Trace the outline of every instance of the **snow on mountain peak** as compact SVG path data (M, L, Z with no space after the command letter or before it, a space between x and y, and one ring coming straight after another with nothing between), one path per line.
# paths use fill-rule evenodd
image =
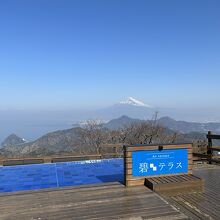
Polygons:
M121 101L120 104L127 104L135 106L148 107L152 107L148 105L143 102L136 99L132 97L128 97L125 101Z

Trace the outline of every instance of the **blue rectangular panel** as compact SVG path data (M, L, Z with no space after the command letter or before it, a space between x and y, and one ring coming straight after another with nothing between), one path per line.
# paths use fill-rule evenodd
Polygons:
M132 152L132 176L138 177L139 176L150 176L161 175L170 174L187 173L188 171L188 150L186 149L173 149L171 150L164 150L160 151L158 150L154 150L140 151Z
M11 192L25 190L33 190L49 188L53 188L70 186L74 186L86 184L93 184L109 182L124 182L124 163L123 159L107 159L103 160L92 160L73 162L56 163L46 164L25 165L13 166L0 166L0 192Z

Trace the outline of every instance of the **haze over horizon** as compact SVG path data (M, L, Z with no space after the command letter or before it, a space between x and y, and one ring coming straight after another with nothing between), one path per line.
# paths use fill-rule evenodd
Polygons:
M144 102L136 99L132 97L127 98L111 106L106 106L105 108L86 110L80 110L76 109L68 110L21 110L14 110L6 111L0 110L0 143L9 135L13 133L17 135L30 141L34 140L45 134L58 130L68 129L73 127L74 125L85 121L91 119L97 119L106 122L113 119L116 119L122 116L127 116L134 119L151 119L156 112L158 112L158 119L164 117L170 117L176 120L192 122L201 122L205 123L210 122L219 122L220 127L220 120L218 120L220 117L213 112L211 114L207 112L206 113L197 111L198 112L192 112L186 109L182 109L182 111L178 111L177 109L167 108L157 108L153 106L150 106ZM212 115L210 117L206 115Z

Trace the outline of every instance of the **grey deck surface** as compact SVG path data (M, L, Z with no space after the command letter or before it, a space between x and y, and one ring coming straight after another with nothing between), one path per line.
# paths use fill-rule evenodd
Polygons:
M214 166L210 167L208 166L201 169L195 169L193 174L205 179L205 193L190 193L171 197L165 196L161 197L144 186L127 188L118 183L113 183L109 184L67 188L62 189L33 191L4 194L0 194L0 219L32 220L55 219L59 220L72 219L131 219L156 219L160 220L167 219L220 219L220 166Z
M214 219L219 220L220 218L220 166L206 165L207 166L203 166L199 169L195 169L193 170L193 174L199 177L204 178L205 182L205 189L204 193L189 193L177 196L168 197L164 196L163 198L171 204L175 206L192 219Z
M9 219L24 220L29 219L33 220L52 219L62 220L67 219L114 219L147 219L152 218L161 219L160 216L164 219L188 219L186 216L170 205L156 194L145 187L136 187L127 189L122 185L116 183L114 184L110 184L99 186L78 187L58 190L48 190L33 192L23 192L0 195L0 219Z

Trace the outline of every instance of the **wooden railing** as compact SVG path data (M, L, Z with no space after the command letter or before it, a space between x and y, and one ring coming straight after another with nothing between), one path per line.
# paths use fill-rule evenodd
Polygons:
M209 164L216 163L220 163L220 157L213 154L213 152L220 152L220 146L217 146L213 147L213 140L217 139L220 140L220 135L212 134L212 133L210 130L207 135L208 143L207 147L207 151L206 154L197 153L193 153L194 158L195 157L197 157L200 159L198 160L203 160L208 162Z
M78 155L55 155L43 157L27 158L0 158L0 165L8 166L11 165L22 165L31 164L46 163L65 162L70 161L91 160L101 159L116 158L122 158L123 156L123 144L108 144L104 146L103 146L100 154L94 154L86 155L82 154ZM220 163L220 157L218 156L213 155L213 152L220 152L220 147L213 147L213 143L212 140L215 139L219 139L220 141L220 135L213 134L209 131L207 135L208 143L207 147L205 144L205 151L207 151L203 153L197 152L196 154L196 150L193 154L193 161L204 161L210 163Z
M19 165L35 164L48 163L64 162L73 161L92 160L102 159L115 158L119 158L123 157L123 153L122 149L123 149L122 145L116 145L110 144L102 147L101 154L90 154L84 155L86 154L70 155L56 155L39 157L35 157L11 158L0 158L0 165L6 166Z
M212 141L213 139L217 139L220 140L220 135L216 135L211 133L213 132L209 131L207 136L208 140L208 145L207 149L208 161L210 165L213 162L218 162L220 161L216 161L214 157L213 159L213 152L220 152L220 147L213 147L213 143Z
M119 158L123 157L123 144L107 144L103 146L101 152L101 157L104 158Z
M90 160L102 159L101 155L96 155L96 154L94 155L78 155L60 156L43 157L33 158L9 158L3 159L5 158L0 159L0 165L6 166L19 165L36 164L47 163L66 162L71 161Z

